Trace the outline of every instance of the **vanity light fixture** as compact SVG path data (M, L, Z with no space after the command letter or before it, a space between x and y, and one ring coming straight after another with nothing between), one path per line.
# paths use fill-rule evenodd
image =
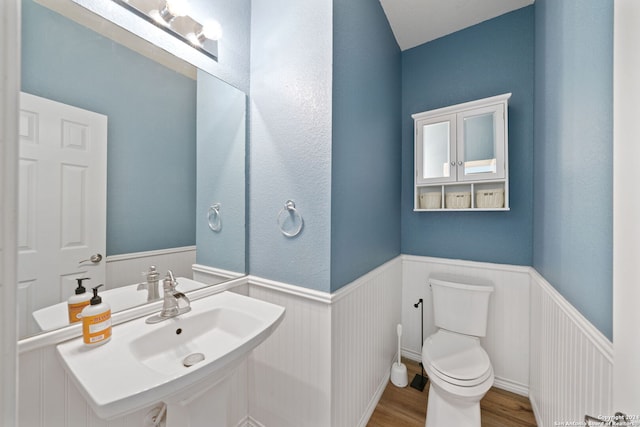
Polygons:
M160 28L213 59L218 61L218 41L221 37L222 31L220 24L214 21L202 24L189 15L189 8L186 0L111 0L114 2Z

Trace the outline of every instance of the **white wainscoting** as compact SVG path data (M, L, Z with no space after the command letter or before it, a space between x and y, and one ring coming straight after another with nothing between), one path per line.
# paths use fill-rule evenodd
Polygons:
M613 348L611 342L589 322L572 306L536 271L531 271L531 348L530 383L530 398L539 427L548 427L583 422L585 413L593 416L612 415L612 403Z
M290 427L344 427L365 426L387 383L390 367L396 352L396 325L401 318L404 327L403 354L416 360L420 358L420 311L412 306L421 297L425 304L425 337L434 331L427 277L433 272L444 272L485 278L493 281L496 289L491 301L488 334L482 342L493 363L498 387L530 396L539 427L551 427L557 422L582 420L585 413L593 415L611 415L612 345L532 268L412 256L403 256L390 261L332 294L312 290L250 276L220 287L284 306L287 310L280 326L229 379L224 390L218 388L194 407L196 420L205 416L205 408L218 408L218 425L229 427L243 426ZM83 426L140 427L147 409L107 422L97 418L66 375L55 354L55 343L69 338L62 332L55 332L21 342L19 361L19 403L20 427Z
M249 296L285 307L285 317L279 326L269 338L254 350L249 360L249 411L253 424L271 427L284 427L329 426L331 405L331 311L327 294L250 276Z
M287 427L309 426L314 427L344 427L365 426L388 381L391 364L396 353L396 326L400 319L401 281L401 258L397 257L342 288L332 295L249 276L250 296L287 307L285 319L273 335L252 353L249 369L249 411L252 425Z
M421 354L420 308L414 308L414 304L422 297L424 304L424 338L435 332L432 307L432 295L427 279L431 273L446 273L487 279L493 282L495 290L491 297L490 303L487 336L481 339L482 346L487 352L493 365L495 376L495 386L510 391L527 396L529 384L529 297L530 271L529 267L403 255L402 321L403 325L403 356L420 362Z
M167 270L172 270L175 277L192 277L192 266L195 262L196 258L196 246L187 246L158 250L132 253L109 256L106 259L106 273L107 281L106 285L107 289L111 289L145 281L144 273L148 270L150 265L155 265L160 274L162 279Z
M332 427L365 427L387 384L392 363L397 353L397 326L401 318L402 266L401 257L397 257L348 285L332 295L332 404Z

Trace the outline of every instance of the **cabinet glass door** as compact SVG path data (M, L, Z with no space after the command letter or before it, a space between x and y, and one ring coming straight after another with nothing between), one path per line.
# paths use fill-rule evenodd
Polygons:
M455 146L452 147L452 143L455 144L455 124L454 117L449 116L445 118L439 118L435 120L423 121L418 127L418 139L419 143L416 152L418 169L417 171L417 183L423 183L447 182L445 181L455 180L455 171L452 164L455 165Z
M503 105L497 105L467 113L462 113L458 117L463 146L459 148L458 157L458 163L461 167L457 172L463 176L458 176L458 180L474 180L504 178L504 159L502 154L504 150L503 143L504 139L503 122Z

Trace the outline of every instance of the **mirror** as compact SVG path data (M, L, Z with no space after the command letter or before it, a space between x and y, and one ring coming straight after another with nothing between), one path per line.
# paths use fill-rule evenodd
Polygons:
M446 177L450 177L450 154L451 148L450 133L450 121L442 121L423 126L423 179Z
M245 213L245 93L175 58L168 60L166 51L155 52L146 45L144 56L31 0L22 0L22 91L43 98L104 116L107 122L106 212L85 217L104 215L106 219L105 248L94 250L104 256L101 264L107 263L105 287L111 289L144 282L142 272L155 263L163 276L166 268L178 269L177 275L191 277L191 264L198 263L221 273L219 278L245 275L244 223ZM64 304L75 288L75 279L98 271L92 262L74 264L75 271L57 275L51 280L41 280L31 274L40 269L50 275L51 263L45 265L46 255L27 267L20 257L33 249L19 244L20 282L18 286L19 337L23 338L42 331L34 321L32 312L60 303ZM28 224L30 210L45 213L47 238L58 238L61 232L53 231L60 221L79 230L64 249L79 246L88 230L81 214L52 221L55 202L64 207L87 206L86 196L81 197L83 171L75 167L76 174L68 181L75 183L58 202L46 191L47 197L21 198L19 233L25 240L33 230ZM219 203L220 230L209 229L209 207ZM88 129L69 119L73 126L64 134L81 140ZM94 14L93 23L102 29L107 24ZM21 168L20 191L27 187ZM21 135L30 122L21 120ZM185 267L181 270L175 266L176 259ZM91 280L87 288L102 283ZM163 65L149 58L162 58ZM41 132L45 137L57 132ZM74 258L73 263L84 260Z
M495 133L494 128L495 121L493 112L474 116L464 117L464 151L465 155L464 174L466 175L482 173L496 173Z

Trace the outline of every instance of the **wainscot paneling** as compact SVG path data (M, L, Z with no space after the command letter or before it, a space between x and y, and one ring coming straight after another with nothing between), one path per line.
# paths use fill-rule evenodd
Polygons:
M397 353L397 326L401 317L402 265L401 258L397 257L358 279L332 295L332 352L332 427L365 427L388 381L391 366Z
M612 416L612 400L613 347L611 342L558 293L540 274L531 270L531 348L536 350L531 353L530 378L530 397L538 425L542 427L549 427L559 425L582 425L585 414L596 416Z
M251 296L286 307L285 319L272 336L252 353L249 368L249 401L250 425L288 427L311 426L316 427L344 427L365 426L388 381L390 368L396 353L396 326L400 319L401 281L401 258L397 257L342 288L334 295L253 277L249 278Z
M330 426L331 384L331 314L328 295L323 293L250 276L249 296L285 307L285 318L271 336L255 349L249 359L249 411L254 425L286 427Z
M192 266L195 262L196 258L196 250L195 246L186 246L152 251L140 252L108 256L106 259L106 272L107 282L105 285L107 289L115 288L145 281L145 273L151 265L155 265L161 275L160 279L164 278L167 270L172 270L175 277L192 277Z
M424 338L436 332L433 316L432 292L428 284L428 277L434 273L445 273L487 279L493 283L495 290L490 300L487 336L481 339L482 346L487 352L493 365L495 376L495 386L526 396L528 392L529 382L529 302L530 268L527 267L426 257L403 255L402 321L404 330L402 351L404 356L417 361L421 359L422 340L420 326L420 309L413 306L422 297L424 304Z

